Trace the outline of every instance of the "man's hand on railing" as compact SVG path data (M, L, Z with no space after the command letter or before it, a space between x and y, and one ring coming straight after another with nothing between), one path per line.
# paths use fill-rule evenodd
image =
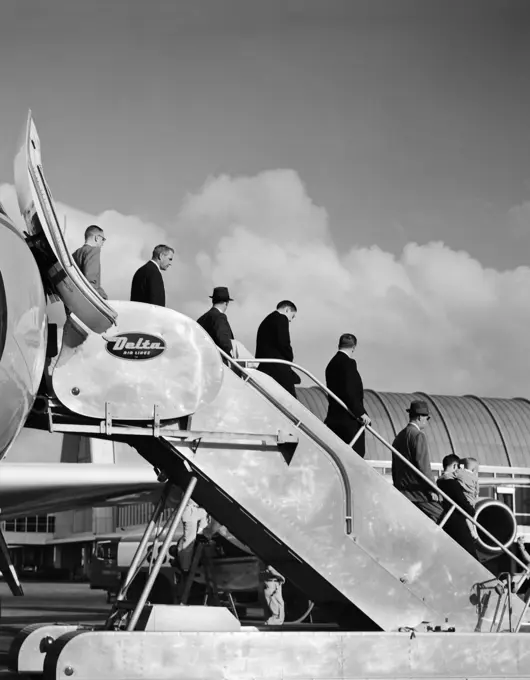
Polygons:
M369 416L367 414L363 414L359 419L362 423L364 425L369 425L371 424L371 420Z

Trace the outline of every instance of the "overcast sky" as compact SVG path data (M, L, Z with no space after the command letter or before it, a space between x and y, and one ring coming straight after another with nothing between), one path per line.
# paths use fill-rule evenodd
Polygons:
M530 396L526 338L530 322L530 271L527 266L530 237L530 4L524 1L336 0L216 0L128 2L3 0L0 27L0 196L14 213L12 157L29 108L33 111L41 138L45 172L62 214L68 217L68 239L72 249L79 245L84 227L93 220L105 227L108 239L103 256L103 285L113 297L127 297L132 274L159 241L174 245L178 255L166 278L170 305L192 316L204 311L213 285L228 285L236 301L229 311L234 332L253 352L258 321L282 298L293 298L300 310L291 332L296 359L321 377L341 332L352 331L359 337L358 362L367 386L375 389L492 396Z

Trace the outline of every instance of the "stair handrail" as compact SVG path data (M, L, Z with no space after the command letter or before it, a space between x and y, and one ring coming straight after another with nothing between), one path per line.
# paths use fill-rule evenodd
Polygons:
M517 592L525 580L530 577L530 565L525 564L505 547L499 540L483 527L479 523L444 492L429 478L415 466L369 425L364 425L361 429L365 428L369 432L411 469L439 495L448 502L451 507L446 516L456 510L462 514L464 518L470 521L485 535L507 555L523 568L525 576L517 586ZM295 363L280 359L234 359L221 350L222 354L235 363L240 364L262 363L287 365L302 372L340 405L358 422L362 422L346 405L342 400L330 390L315 376L303 367Z
M333 449L325 444L319 437L309 432L305 433L317 439L319 444L331 459L336 467L342 483L345 497L345 512L346 534L351 535L353 531L353 511L352 492L350 480L348 474L341 457L337 455ZM292 415L287 407L282 404L263 386L259 382L254 380L252 376L247 369L242 367L238 362L243 360L237 360L235 359L218 347L219 353L231 368L243 373L246 377L246 381L251 381L256 387L260 391L279 408L283 411L285 415L294 421L298 421L297 427L301 428L302 422ZM256 359L250 359L245 363L255 363ZM308 430L304 424L303 429Z

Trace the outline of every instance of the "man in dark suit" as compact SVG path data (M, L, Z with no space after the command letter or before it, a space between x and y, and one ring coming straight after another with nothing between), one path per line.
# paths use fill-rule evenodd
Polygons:
M107 294L101 286L101 271L100 258L101 250L106 240L103 229L96 225L90 225L85 231L85 243L72 254L72 257L81 272L92 286L100 295L103 299L107 299Z
M393 446L413 467L409 466L400 458L393 453L392 460L392 477L394 486L417 507L434 521L438 521L443 511L437 492L422 478L415 472L414 468L422 472L424 476L434 483L427 441L424 431L428 424L430 417L428 405L426 401L413 401L407 411L409 415L409 423L404 429L400 431L393 442Z
M461 460L456 454L449 454L442 459L443 473L436 481L438 488L442 491L466 512L472 516L475 516L475 508L465 496L462 486L456 476ZM455 509L450 514L443 527L445 531L477 560L477 555L474 538L470 527L465 517ZM443 498L442 501L443 515L440 515L439 522L450 512L453 506Z
M212 307L204 314L200 317L197 321L212 338L217 346L221 349L232 357L232 341L234 337L226 315L226 312L229 302L234 300L229 295L228 287L215 287L211 297L212 301Z
M325 374L327 388L344 402L353 415L351 415L331 397L328 400L328 412L324 423L346 443L350 443L358 432L362 425L367 425L371 422L364 408L364 393L362 380L353 357L357 344L357 338L351 334L342 334L339 340L338 351L328 364ZM363 432L353 445L353 449L364 459L365 453L365 438Z
M257 359L279 359L293 362L293 352L290 340L289 325L295 318L298 309L292 301L284 300L277 305L276 310L269 314L261 323L257 331L256 350L255 355ZM272 377L291 394L296 397L295 384L300 383L300 378L288 365L261 363L258 369Z
M161 272L167 270L172 264L174 253L174 249L165 245L158 245L153 249L152 259L137 270L133 277L131 289L131 301L147 303L164 307L166 302L164 281Z

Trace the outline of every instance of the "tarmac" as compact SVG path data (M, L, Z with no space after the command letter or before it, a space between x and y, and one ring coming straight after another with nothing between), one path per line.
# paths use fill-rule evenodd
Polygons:
M83 623L96 625L104 622L111 606L106 603L106 595L104 591L90 590L88 583L41 582L23 581L24 597L15 597L11 595L8 586L0 580L0 680L30 678L8 671L8 653L12 640L21 629L32 623L47 623L64 622Z

